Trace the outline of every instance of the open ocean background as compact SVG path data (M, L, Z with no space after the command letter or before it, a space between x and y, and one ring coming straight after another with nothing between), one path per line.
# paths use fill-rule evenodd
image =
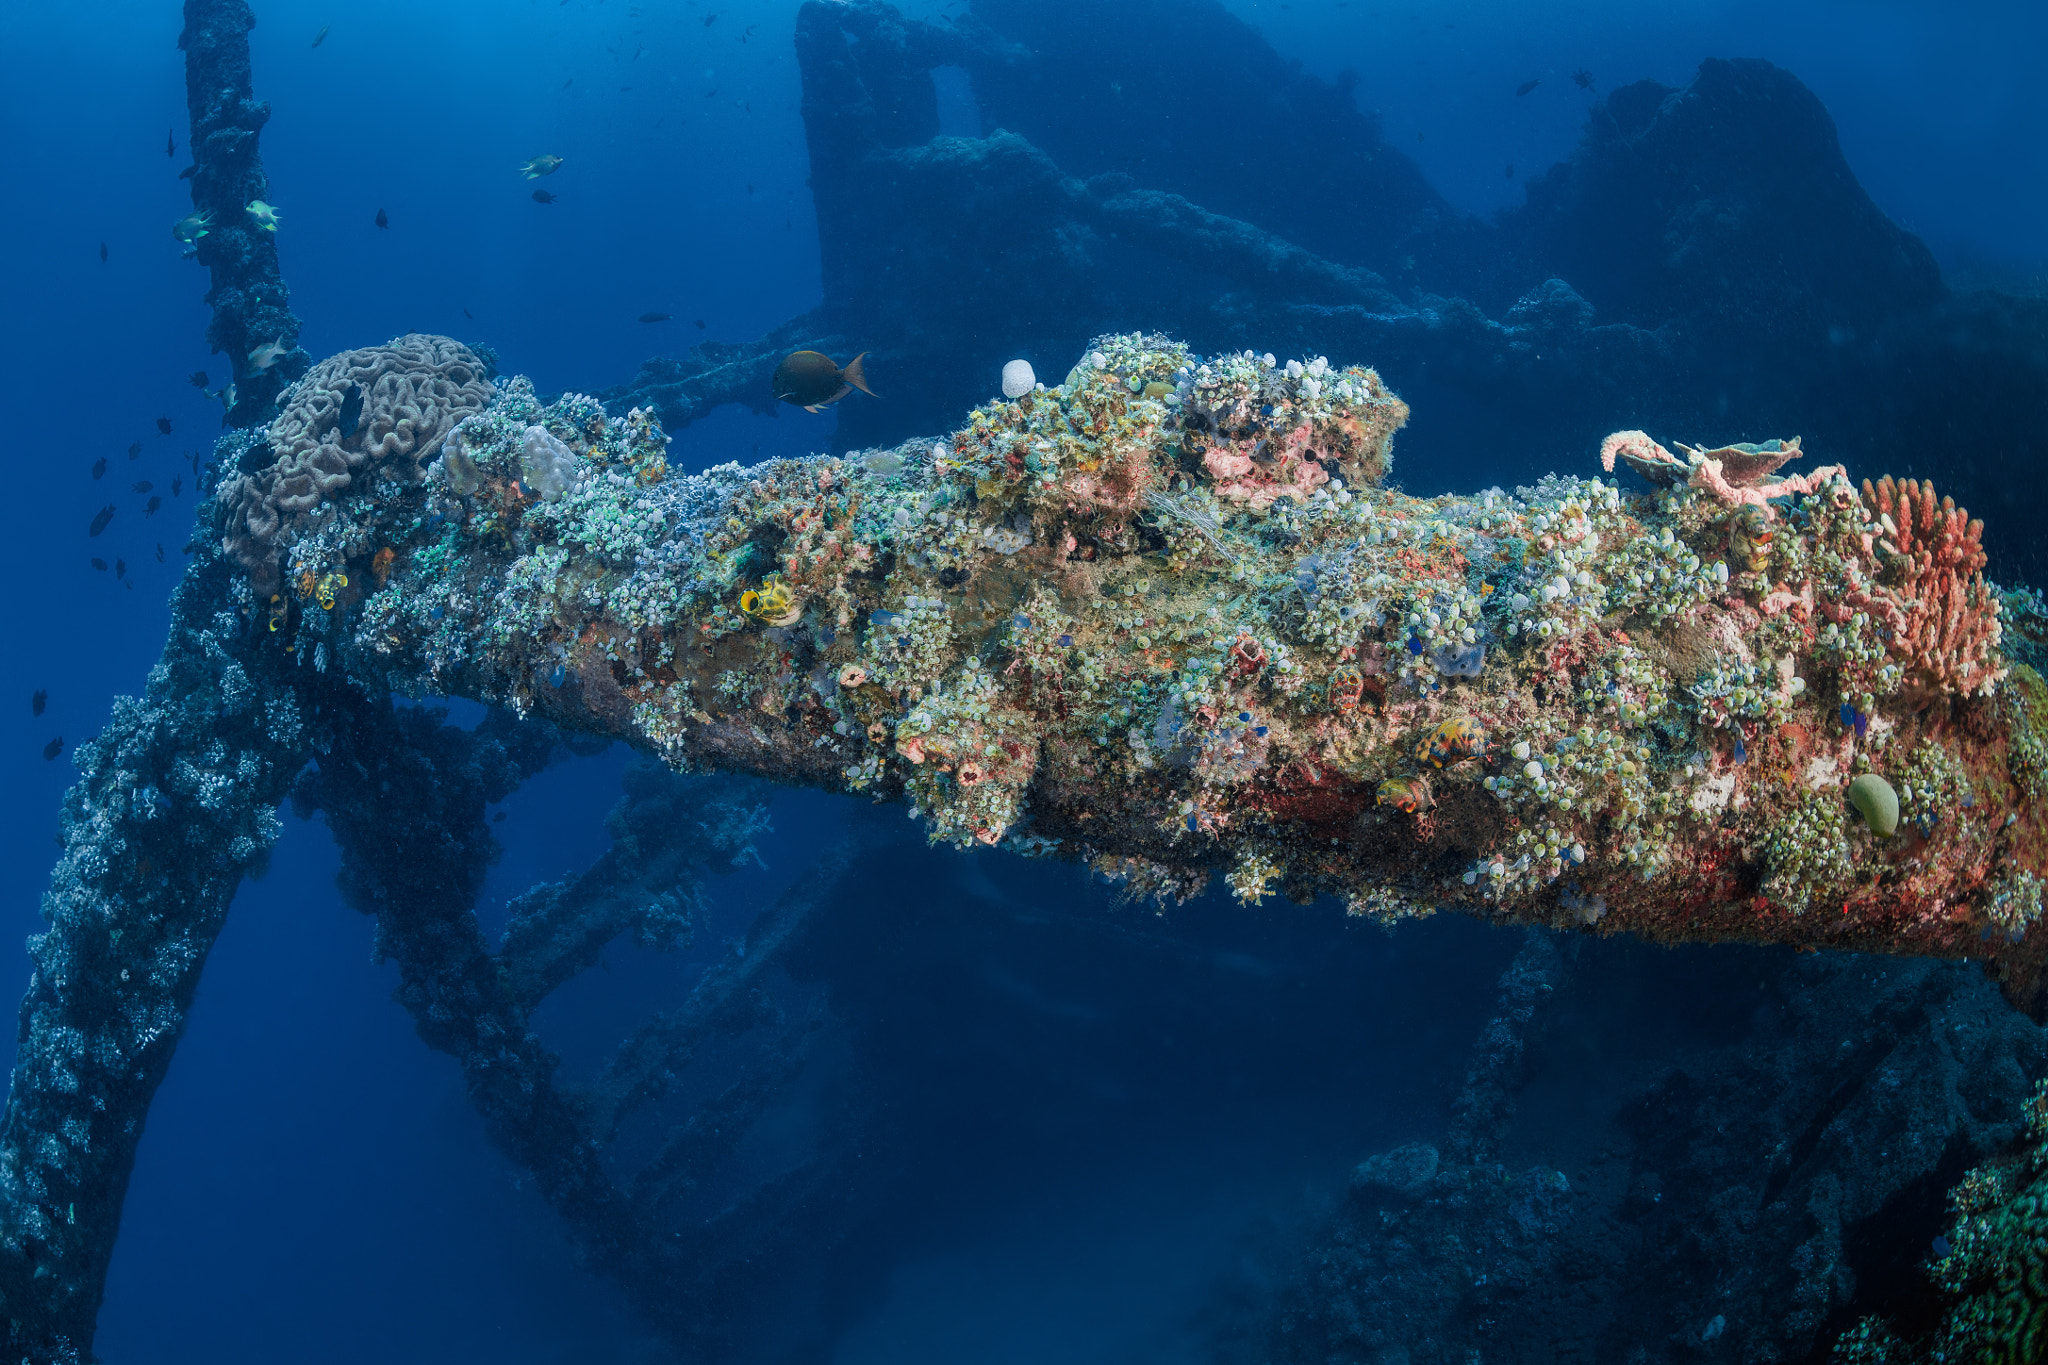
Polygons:
M1178 915L1206 956L1158 982L1029 958L1032 906L1079 901L1132 917L1074 867L923 852L906 842L898 883L868 890L892 953L867 1017L887 1023L874 1082L909 1134L902 1208L825 1298L836 1362L1192 1360L1194 1315L1259 1242L1307 1218L1361 1152L1434 1129L1515 940L1449 916L1383 933L1282 904L1246 913L1212 897ZM546 392L624 383L642 359L708 339L748 340L820 301L820 269L788 0L355 0L347 4L261 1L252 43L283 270L314 357L417 329L485 343ZM291 819L268 877L241 890L140 1151L97 1343L104 1360L143 1362L622 1362L656 1358L612 1285L579 1270L554 1215L485 1138L450 1058L426 1050L389 996L396 969L371 965L371 923L341 904L325 826ZM225 367L205 350L204 278L169 232L190 209L176 4L0 4L1 254L9 263L0 341L9 493L0 506L0 659L0 984L24 980L70 755L155 662L195 505L188 454L211 445L221 414L184 376ZM1683 86L1706 56L1762 56L1796 74L1833 114L1848 162L1880 209L1933 248L1951 285L2048 288L2048 7L2014 0L1522 4L1235 0L1227 7L1315 75L1356 71L1355 99L1457 208L1480 216L1521 203L1525 181L1572 150L1594 99L1569 79L1582 66L1607 90L1642 77ZM510 798L487 905L591 861L628 757L617 751L552 769ZM1615 1067L1716 1027L1727 955L1613 950L1611 1006L1627 1040L1586 1065ZM550 1001L541 1026L571 1064L600 1056L630 1017L721 944L715 931L685 961L630 958ZM838 414L724 408L677 435L670 462L683 468L828 449ZM848 808L814 793L781 793L766 865L715 887L730 932L806 867ZM942 106L947 132L983 133L970 90L952 84ZM130 485L184 473L186 491L148 519ZM568 158L539 205L516 168L542 151ZM1406 464L1399 473L1416 494L1465 485L1458 467ZM120 511L97 541L84 528L105 501ZM93 554L126 561L126 582L88 566Z

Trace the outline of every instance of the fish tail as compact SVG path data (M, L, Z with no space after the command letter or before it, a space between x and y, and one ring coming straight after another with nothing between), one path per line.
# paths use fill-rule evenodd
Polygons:
M867 352L863 352L854 357L842 370L841 375L845 382L872 396L878 396L869 388L865 379L862 361Z

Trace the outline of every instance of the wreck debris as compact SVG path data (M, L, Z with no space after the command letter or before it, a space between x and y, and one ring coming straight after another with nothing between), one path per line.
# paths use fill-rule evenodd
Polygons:
M2042 680L1998 655L2001 604L1981 575L1980 526L1918 484L1857 487L1832 468L1767 484L1798 443L1723 448L1653 493L1556 475L1514 492L1418 499L1379 486L1406 408L1369 369L1244 352L1204 358L1161 336L1101 337L1059 386L977 408L957 431L894 450L721 468L649 483L629 475L628 425L577 394L544 407L518 378L459 426L424 482L341 490L345 538L313 532L291 545L288 575L341 569L358 588L375 583L362 547L393 546L383 585L298 616L294 644L315 643L363 684L477 697L635 743L678 767L721 767L909 802L935 839L1083 859L1144 895L1187 895L1219 872L1240 897L1335 895L1382 919L1455 908L1503 919L1675 939L1784 941L1956 956L2002 954L2039 912L1993 891L2042 868L2044 827L2020 794L2038 744L2034 704ZM1851 785L1868 773L1896 782L1929 752L1965 778L1889 840L1848 816ZM537 428L577 456L552 497L523 483L521 451ZM1648 437L1608 445L1661 464Z

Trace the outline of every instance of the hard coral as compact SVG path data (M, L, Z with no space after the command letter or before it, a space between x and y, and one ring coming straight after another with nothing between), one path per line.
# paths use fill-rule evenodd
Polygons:
M1997 649L2002 633L1999 601L1980 573L1987 559L1981 544L1983 522L1972 519L1948 497L1938 501L1931 483L1885 477L1874 483L1863 481L1863 498L1882 532L1870 538L1884 568L1879 581L1855 584L1829 612L1841 621L1860 609L1884 624L1886 649L1903 671L1902 688L1916 700L1990 693L2007 672Z
M259 595L274 593L278 588L280 538L302 517L349 488L356 477L370 468L402 484L417 485L448 431L464 417L483 410L493 394L482 361L463 344L442 336L409 333L382 346L347 351L319 363L293 388L267 436L275 458L269 467L224 480L217 497L224 510L223 547L248 572Z

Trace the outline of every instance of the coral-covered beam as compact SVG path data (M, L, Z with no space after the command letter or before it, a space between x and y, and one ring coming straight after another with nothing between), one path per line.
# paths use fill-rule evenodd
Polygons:
M2041 678L2000 651L2007 621L2037 601L1985 583L1979 524L1915 483L1852 484L1837 467L1786 475L1797 441L1670 452L1641 432L1608 441L1649 483L1553 476L1516 491L1415 499L1381 485L1405 407L1370 370L1242 353L1202 358L1160 337L1104 337L1059 386L976 409L956 432L895 449L676 475L646 414L612 417L578 394L543 407L522 379L410 425L366 407L358 429L407 436L364 458L322 458L321 502L268 515L254 474L221 489L229 546L275 594L245 603L256 629L368 684L494 700L645 747L675 765L730 768L908 802L937 839L1078 858L1148 894L1188 895L1219 871L1238 895L1341 896L1354 911L1390 919L1452 907L1499 919L1684 940L1768 941L2001 959L2029 1000L2038 964L2024 938L2040 912L2048 766ZM322 428L337 403L311 380L290 395L274 432L298 448L357 440ZM384 358L355 352L357 371L392 372L454 344L404 339ZM401 374L375 393L419 393Z
M229 371L218 392L234 425L258 424L274 415L276 397L286 383L304 373L309 357L295 345L301 324L291 310L276 247L277 216L258 149L260 133L270 116L269 104L254 97L248 35L256 20L247 0L185 0L179 46L185 55L191 165L181 174L191 182L192 214L172 227L175 235L209 272L211 286L205 299L213 314L206 333L213 351L227 355Z

